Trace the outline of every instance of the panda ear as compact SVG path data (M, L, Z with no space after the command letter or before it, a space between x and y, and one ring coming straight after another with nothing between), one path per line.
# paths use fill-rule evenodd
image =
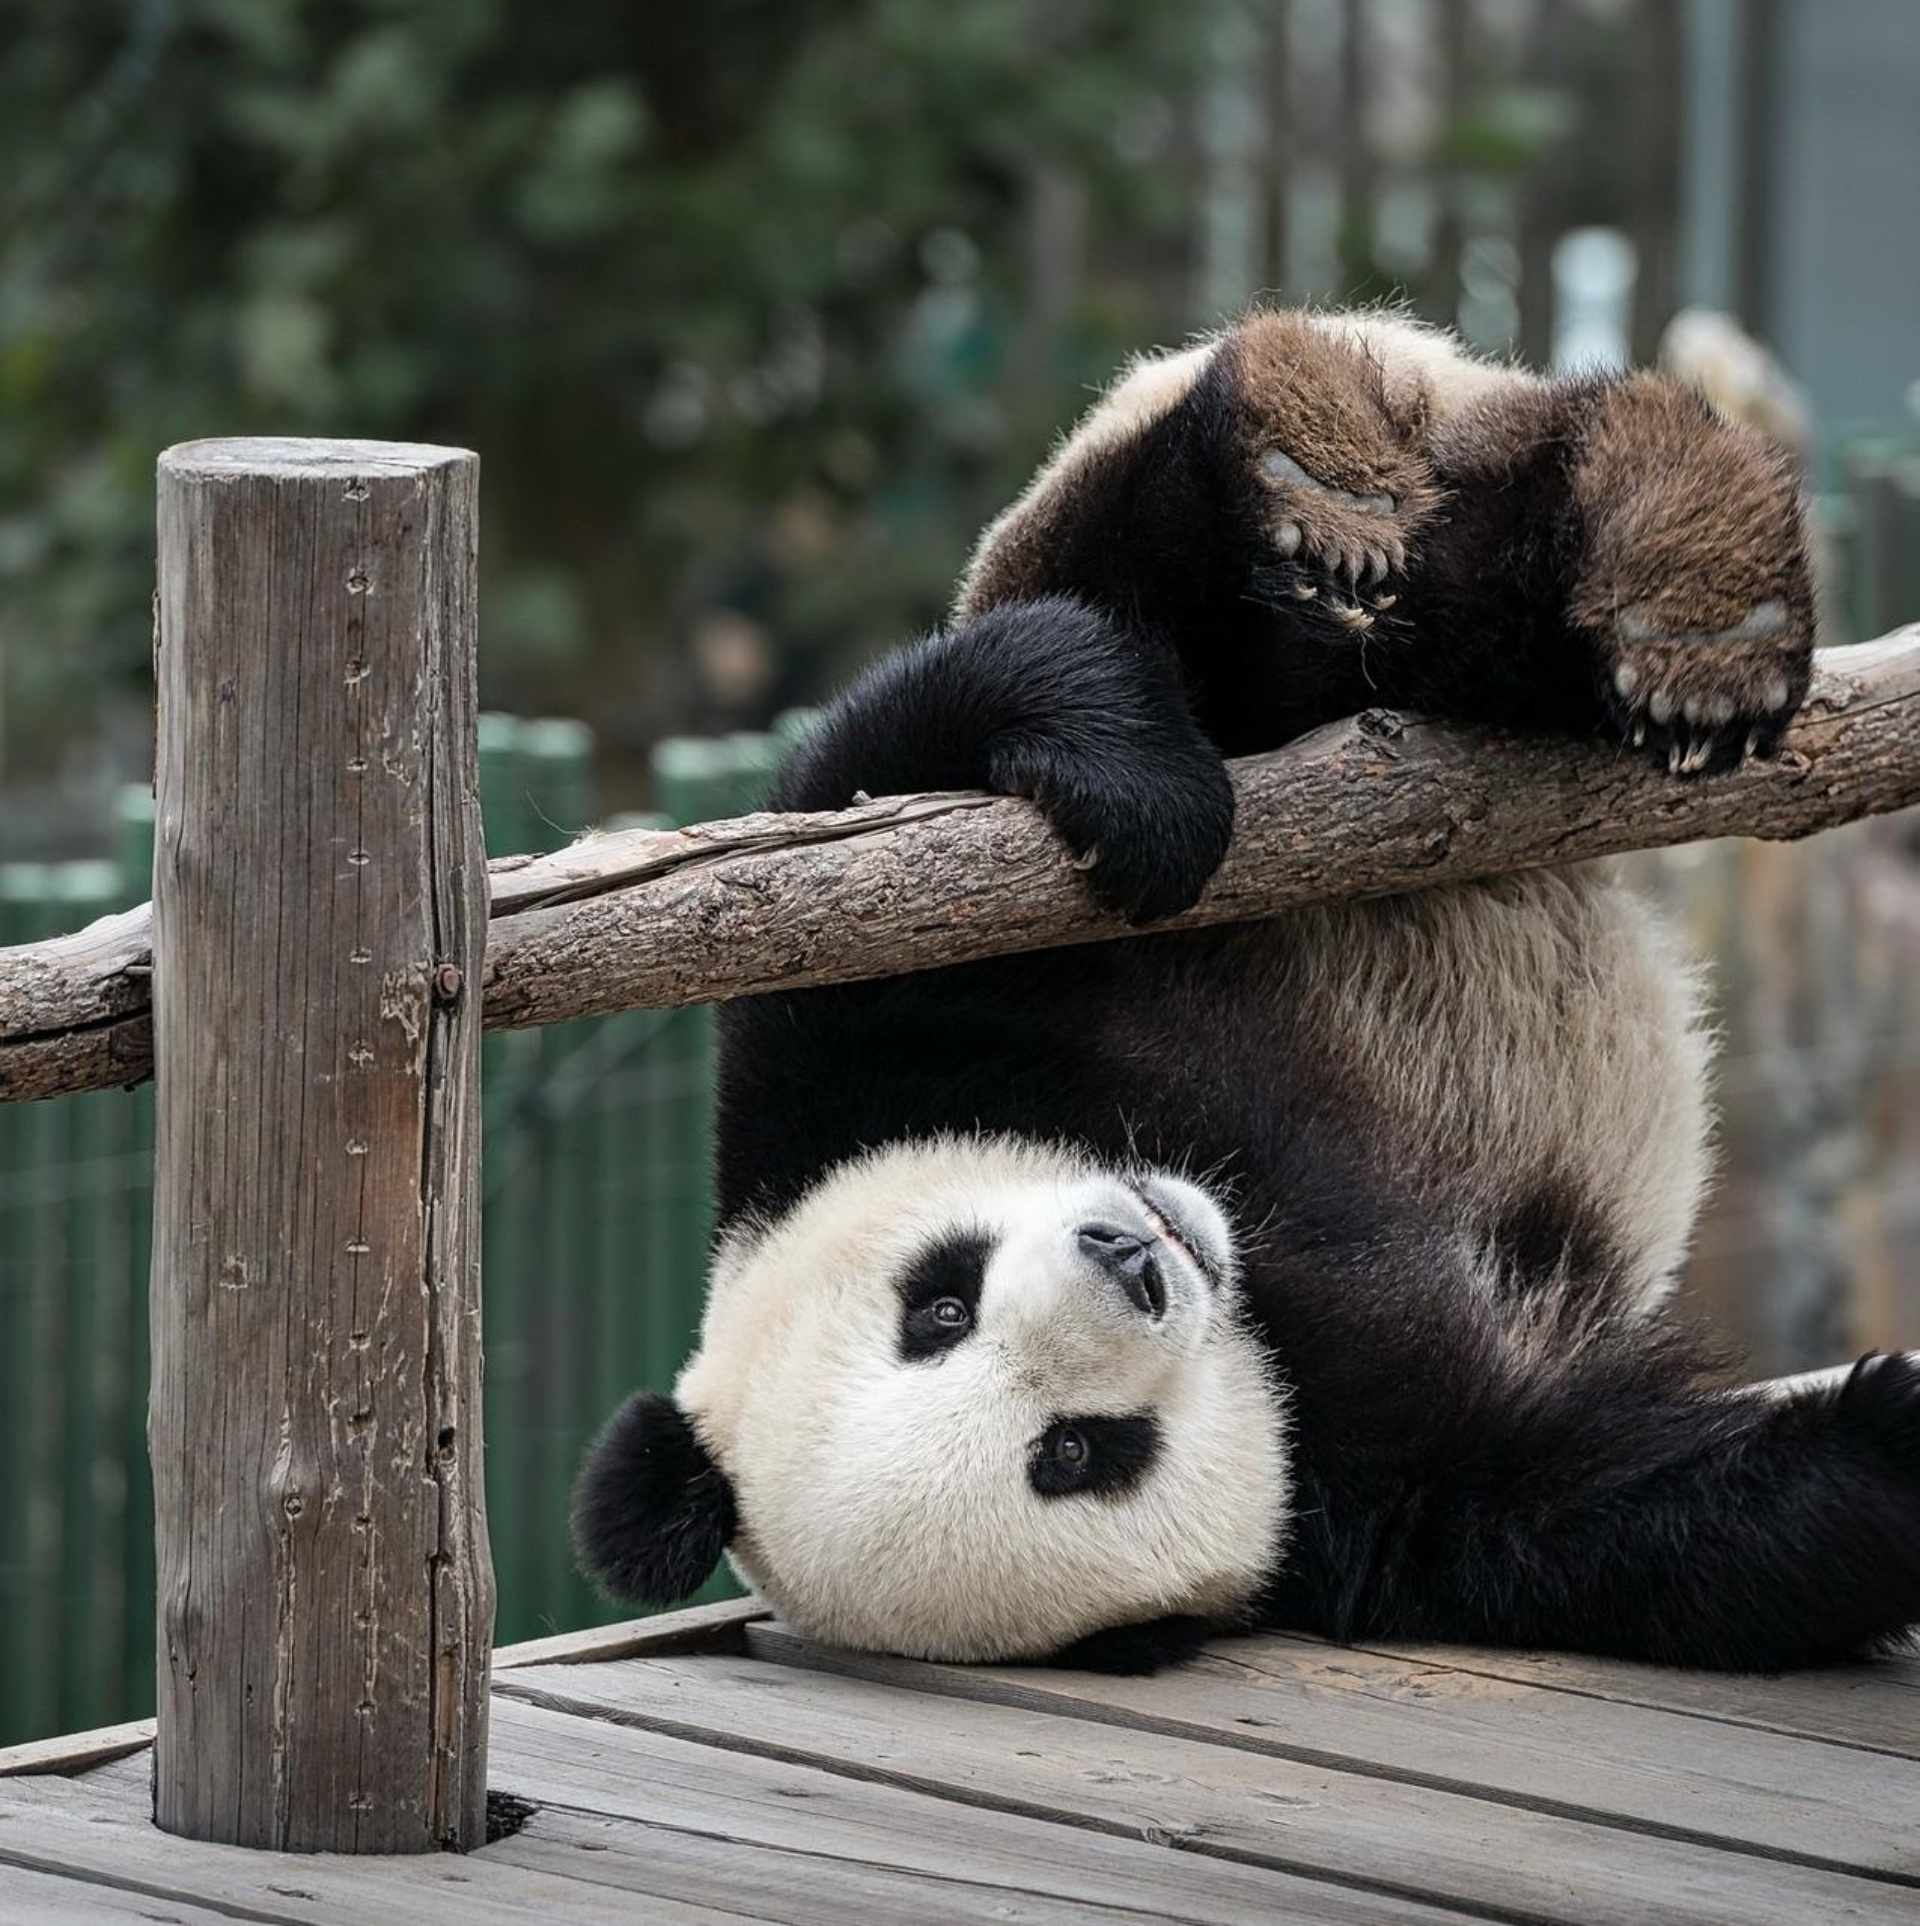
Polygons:
M671 1605L698 1588L714 1569L737 1526L737 1507L732 1483L702 1443L686 1413L667 1395L636 1393L614 1414L590 1452L575 1489L571 1526L577 1557L588 1576L615 1595L656 1606Z

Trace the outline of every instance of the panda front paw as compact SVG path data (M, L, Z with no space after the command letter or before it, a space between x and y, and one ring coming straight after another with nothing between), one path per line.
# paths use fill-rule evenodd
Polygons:
M1719 773L1770 751L1804 699L1810 678L1816 620L1798 484L1788 459L1756 436L1722 418L1696 393L1659 377L1640 375L1613 386L1592 417L1572 479L1581 553L1569 610L1574 626L1591 640L1606 707L1625 738L1683 776Z
M1118 755L1092 764L1061 758L1047 768L1029 770L1018 792L1032 796L1074 856L1096 901L1137 925L1191 908L1224 858L1232 833L1235 800L1223 761L1209 746L1199 742L1191 753L1147 760Z

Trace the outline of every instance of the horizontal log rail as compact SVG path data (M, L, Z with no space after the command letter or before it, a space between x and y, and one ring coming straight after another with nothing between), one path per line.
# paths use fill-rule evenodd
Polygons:
M686 829L593 835L558 853L495 860L483 989L487 1028L525 1027L638 1007L674 1007L1126 935L1127 927L1092 904L1069 857L1028 804L971 793L884 799L821 815L760 814ZM1811 697L1775 757L1724 776L1683 781L1611 745L1512 737L1370 711L1233 767L1239 819L1230 855L1199 904L1162 928L1238 922L1306 906L1727 835L1786 840L1920 803L1920 624L1873 642L1822 652ZM150 911L142 905L65 938L0 951L0 1101L135 1084L151 1074Z

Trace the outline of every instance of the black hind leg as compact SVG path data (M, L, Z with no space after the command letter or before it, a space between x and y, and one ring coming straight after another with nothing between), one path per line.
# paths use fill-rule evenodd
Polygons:
M1369 1503L1327 1492L1299 1535L1274 1614L1350 1639L1406 1638L1556 1647L1690 1666L1767 1671L1854 1657L1900 1639L1920 1621L1920 1355L1869 1357L1840 1384L1779 1398L1640 1390L1609 1368L1589 1369L1462 1413L1396 1495Z
M1664 376L1554 382L1380 340L1379 358L1353 335L1299 313L1250 316L1145 408L1098 410L983 543L961 603L965 613L1057 593L1083 600L1178 659L1196 717L1226 754L1269 748L1329 719L1376 704L1620 740L1648 750L1680 774L1720 769L1770 745L1805 695L1814 613L1797 484L1786 460Z
M1048 595L1073 595L1176 658L1197 719L1226 754L1272 748L1317 724L1381 700L1368 665L1407 626L1397 607L1440 499L1421 445L1428 425L1424 403L1351 343L1299 313L1269 313L1245 320L1149 410L1112 401L1089 417L1023 500L987 533L959 602L963 616Z

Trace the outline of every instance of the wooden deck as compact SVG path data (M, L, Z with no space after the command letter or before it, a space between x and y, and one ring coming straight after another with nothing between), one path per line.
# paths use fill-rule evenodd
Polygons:
M1479 1919L1591 1926L1718 1922L1920 1921L1920 1660L1781 1679L1711 1678L1559 1657L1435 1649L1357 1650L1280 1637L1223 1642L1195 1664L1154 1680L1120 1680L1034 1669L962 1669L833 1653L732 1605L503 1652L494 1683L491 1778L501 1836L473 1856L364 1860L250 1853L167 1838L149 1825L145 1737L136 1727L0 1756L0 1922L234 1920L556 1926L598 1921L1011 1922L1324 1922L1366 1926Z

